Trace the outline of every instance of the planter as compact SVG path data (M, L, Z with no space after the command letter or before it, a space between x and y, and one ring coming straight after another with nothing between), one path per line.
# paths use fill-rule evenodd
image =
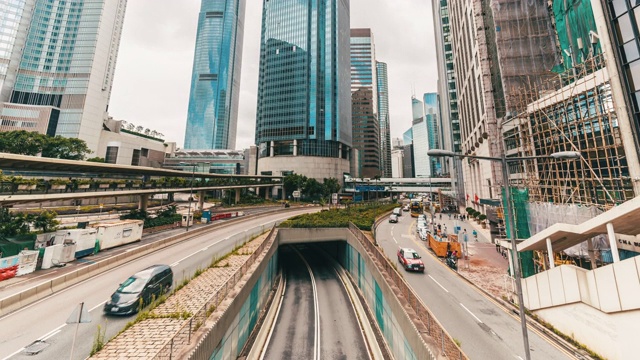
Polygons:
M18 190L34 190L36 189L36 185L23 184L19 184L18 186Z
M487 226L486 223L482 222L484 223L481 224L483 229L486 229Z
M99 183L98 188L103 189L109 188L110 186L110 184L106 183L104 184L100 184Z
M77 188L80 189L88 189L90 188L90 184L81 184L80 186L79 184Z
M65 190L67 186L68 185L62 184L53 184L55 185L51 185L51 190Z
M117 184L117 188L125 188L126 186L126 184Z
M132 184L131 187L134 188L140 188L141 185L139 184Z

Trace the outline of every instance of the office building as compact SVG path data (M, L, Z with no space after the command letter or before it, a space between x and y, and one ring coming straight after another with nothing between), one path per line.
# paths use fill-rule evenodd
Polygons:
M235 149L239 98L245 10L246 0L202 0L199 14L191 83L185 140L185 149Z
M427 153L430 148L429 143L429 134L424 111L424 106L423 102L412 96L412 112L413 118L412 122L413 150L414 176L417 177L429 177L433 176L431 160Z
M321 180L330 177L341 179L345 173L349 173L352 138L350 78L350 8L348 0L321 0L305 3L301 3L284 0L264 0L263 5L263 17L260 54L256 132L256 144L259 148L258 173L278 175L293 172Z
M391 143L390 126L389 103L388 77L387 70L387 64L383 62L376 62L377 72L378 109L378 113L380 132L380 164L382 177L388 178L392 175L391 166L391 152L392 148Z
M6 5L7 11L1 11L3 34L7 28L7 36L2 36L2 53L0 59L10 58L7 70L0 66L2 72L1 109L0 116L5 129L37 130L45 134L83 139L93 153L97 151L103 123L107 118L107 112L127 0L50 1L40 0L17 1Z
M440 109L439 98L437 93L425 93L423 96L424 111L425 117L425 123L427 127L427 132L429 149L444 149L443 128ZM448 173L448 168L446 159L440 158L429 158L431 175L438 176L443 175L443 173Z
M403 178L404 172L403 173L404 161L404 153L403 149L393 149L391 152L391 162L392 178Z
M403 144L402 148L403 152L403 177L410 178L415 177L415 169L413 147L413 129L412 127L403 133Z
M352 140L353 148L359 151L362 161L355 175L357 177L371 178L381 175L380 132L380 125L378 117L378 100L377 67L375 57L375 49L373 35L370 29L351 29L350 44L351 72L352 127Z

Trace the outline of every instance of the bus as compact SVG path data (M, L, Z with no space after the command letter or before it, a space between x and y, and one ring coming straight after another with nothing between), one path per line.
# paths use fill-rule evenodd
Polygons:
M416 200L412 200L410 204L410 213L412 217L417 217L421 214L423 213L423 207L421 201Z

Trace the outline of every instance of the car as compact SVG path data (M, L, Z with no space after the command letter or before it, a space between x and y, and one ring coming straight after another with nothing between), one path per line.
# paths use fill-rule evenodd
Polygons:
M418 234L420 238L422 241L426 241L427 240L427 236L429 232L428 228L426 227L419 229Z
M407 203L402 209L403 212L408 212L410 209L409 205Z
M428 226L426 222L424 221L420 221L420 219L417 223L416 228L416 232L419 232L421 228L427 228Z
M399 261L402 265L406 271L413 271L424 272L425 268L420 256L416 251L410 248L399 248L397 255Z
M397 215L398 216L402 216L402 209L399 207L393 209L393 214Z
M426 221L426 218L425 214L420 214L418 217L418 221L423 220L421 221Z
M398 223L398 216L395 214L391 214L393 215L390 215L389 219L389 223Z
M136 273L123 282L104 305L103 313L113 315L125 315L134 314L171 289L173 281L173 272L170 266L164 265L154 265Z

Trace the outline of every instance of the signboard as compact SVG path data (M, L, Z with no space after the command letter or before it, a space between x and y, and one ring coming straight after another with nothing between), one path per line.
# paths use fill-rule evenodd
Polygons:
M293 191L293 197L296 198L300 198L301 196L301 192L297 190L295 191Z
M337 193L333 193L332 196L332 203L333 205L337 205L338 203L338 195Z
M99 204L99 208L102 209L103 209L104 205L103 204Z

